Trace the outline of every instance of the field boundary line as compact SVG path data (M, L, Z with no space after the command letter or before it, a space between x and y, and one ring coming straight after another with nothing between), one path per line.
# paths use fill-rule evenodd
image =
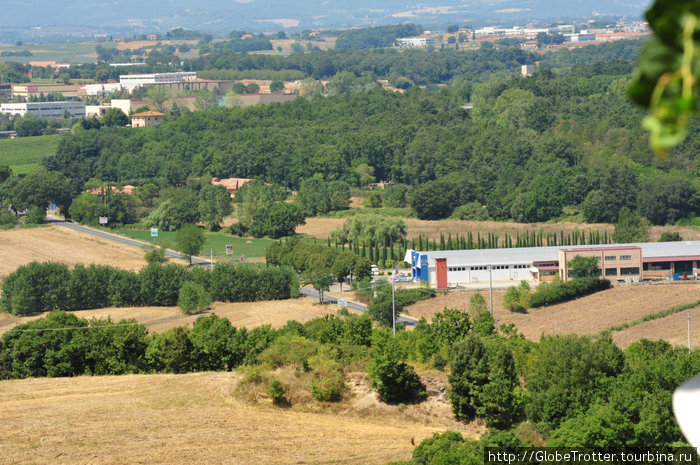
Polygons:
M596 333L601 336L615 332L618 332L636 326L645 322L656 320L687 310L693 309L700 306L700 300L677 305L655 313L648 314L636 320L618 325L611 326Z

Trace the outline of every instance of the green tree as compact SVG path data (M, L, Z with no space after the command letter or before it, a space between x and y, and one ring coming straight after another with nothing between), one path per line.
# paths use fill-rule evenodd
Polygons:
M129 125L131 122L128 116L124 114L122 110L118 108L110 108L105 114L102 119L103 124L108 127L117 127Z
M597 257L585 257L578 255L569 261L567 265L571 270L570 276L574 278L590 277L599 276L600 270Z
M20 180L14 187L12 194L12 200L15 207L19 209L23 209L35 206L44 209L48 208L50 202L55 202L58 208L65 214L69 213L69 209L72 199L74 190L70 180L61 173L40 168Z
M618 222L616 223L612 238L615 243L629 243L646 242L648 239L649 223L647 219L635 212L625 208L620 213Z
M364 208L381 208L383 203L381 193L377 190L371 190L368 196L363 203Z
M285 87L284 81L276 80L271 82L270 87L270 92L275 93L283 92Z
M237 190L233 200L236 204L237 214L239 221L244 227L250 228L253 222L253 217L257 210L281 201L285 200L286 196L284 189L277 185L271 184L270 185L258 180L254 180L246 183Z
M490 366L489 381L482 389L477 410L478 415L485 418L487 426L502 429L507 429L522 416L522 409L517 400L515 389L520 387L516 372L514 359L511 350L504 344L499 344L493 353L489 355L489 362Z
M345 250L338 254L332 264L331 271L340 285L341 293L342 291L342 285L344 280L349 276L353 269L357 260L357 256L349 251Z
M384 206L392 208L400 208L405 207L407 203L406 198L406 190L404 185L396 184L391 184L386 186L384 190Z
M276 203L258 209L253 216L253 220L250 229L250 233L255 237L260 237L267 236L274 239L293 235L297 226L305 223L305 217L296 205L287 203Z
M450 364L451 372L448 378L451 386L448 393L452 407L453 412L458 420L469 422L475 419L481 406L481 399L484 388L489 379L489 363L486 348L479 337L472 334L454 344L452 348Z
M185 224L176 232L175 242L177 250L188 256L190 266L192 263L192 255L197 255L206 241L205 233L200 228L193 224Z
M396 403L419 402L427 398L425 387L418 375L412 367L400 359L398 352L390 341L390 332L386 331L381 334L381 343L374 342L370 351L370 359L368 370L372 387L377 390L381 400L387 403Z
M220 223L224 218L233 212L233 207L228 189L221 185L210 185L203 186L199 193L199 207L200 221L209 226L210 230L214 231L220 229Z
M453 185L445 181L429 181L418 186L413 193L410 200L411 206L416 213L418 218L426 220L435 220L448 217L453 211L458 201Z
M477 292L469 298L469 311L473 313L479 314L479 313L488 311L488 307L485 299L480 292Z

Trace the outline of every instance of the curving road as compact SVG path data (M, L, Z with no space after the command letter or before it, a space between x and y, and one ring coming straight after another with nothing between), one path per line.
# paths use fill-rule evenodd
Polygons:
M403 316L397 316L396 322L410 326L416 326L418 320ZM300 294L318 299L319 297L318 290L307 288L300 288ZM347 304L347 308L353 310L361 312L367 312L367 307L361 304L348 301ZM338 298L332 295L324 294L324 303L337 304Z
M46 221L57 226L63 227L101 238L137 248L142 249L146 243L92 228L83 226L75 223L48 217ZM409 326L415 326L418 320L402 316L397 316L397 323L401 323ZM348 302L347 307L352 310L363 312L367 312L367 306L353 302ZM188 260L188 256L166 249L165 254L170 258L180 259L186 261ZM300 288L300 294L303 295L318 298L319 296L317 290L306 288ZM192 257L192 264L204 266L210 266L212 262L198 258ZM337 304L338 298L327 294L324 297L324 303Z

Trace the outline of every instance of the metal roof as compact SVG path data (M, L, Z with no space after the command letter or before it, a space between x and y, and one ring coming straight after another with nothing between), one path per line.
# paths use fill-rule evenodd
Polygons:
M645 243L561 246L513 248L436 251L418 251L422 255L427 255L430 266L434 266L434 258L446 258L449 266L475 266L494 265L531 264L535 262L559 260L559 250L586 249L620 249L634 247L642 248L642 259L654 259L667 258L682 259L687 256L690 260L700 255L700 241L682 241L678 242L655 242ZM410 264L410 249L406 255Z

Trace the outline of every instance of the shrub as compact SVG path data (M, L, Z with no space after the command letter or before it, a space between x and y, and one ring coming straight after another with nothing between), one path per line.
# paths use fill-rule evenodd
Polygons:
M372 387L377 390L382 401L389 403L400 403L415 402L425 400L427 397L426 389L413 367L398 359L396 352L391 349L386 349L380 354L375 351L373 359L370 361L369 372Z
M513 286L508 288L504 297L504 306L508 309L513 312L525 313L530 306L531 293L529 283L524 280L517 287Z
M311 394L317 401L334 402L339 401L346 388L345 381L340 364L335 360L319 356L312 360L312 365L314 372L310 384Z
M160 333L151 334L145 356L147 362L151 369L157 372L182 373L192 371L194 362L192 358L193 347L189 337L189 329L186 327L176 327L176 328Z
M38 206L31 206L27 211L26 222L30 224L43 224L46 217L46 213L44 209Z
M553 281L549 283L542 283L530 298L530 305L533 307L539 307L567 301L572 299L604 290L609 289L611 285L610 281L606 279L600 279L596 277L584 277L565 282L561 281Z
M280 380L274 379L270 381L267 393L273 400L273 404L278 405L283 405L286 401L285 397L286 391L285 387Z
M186 282L180 289L179 294L178 305L184 313L189 314L202 311L208 308L212 301L211 297L201 285L191 282Z

